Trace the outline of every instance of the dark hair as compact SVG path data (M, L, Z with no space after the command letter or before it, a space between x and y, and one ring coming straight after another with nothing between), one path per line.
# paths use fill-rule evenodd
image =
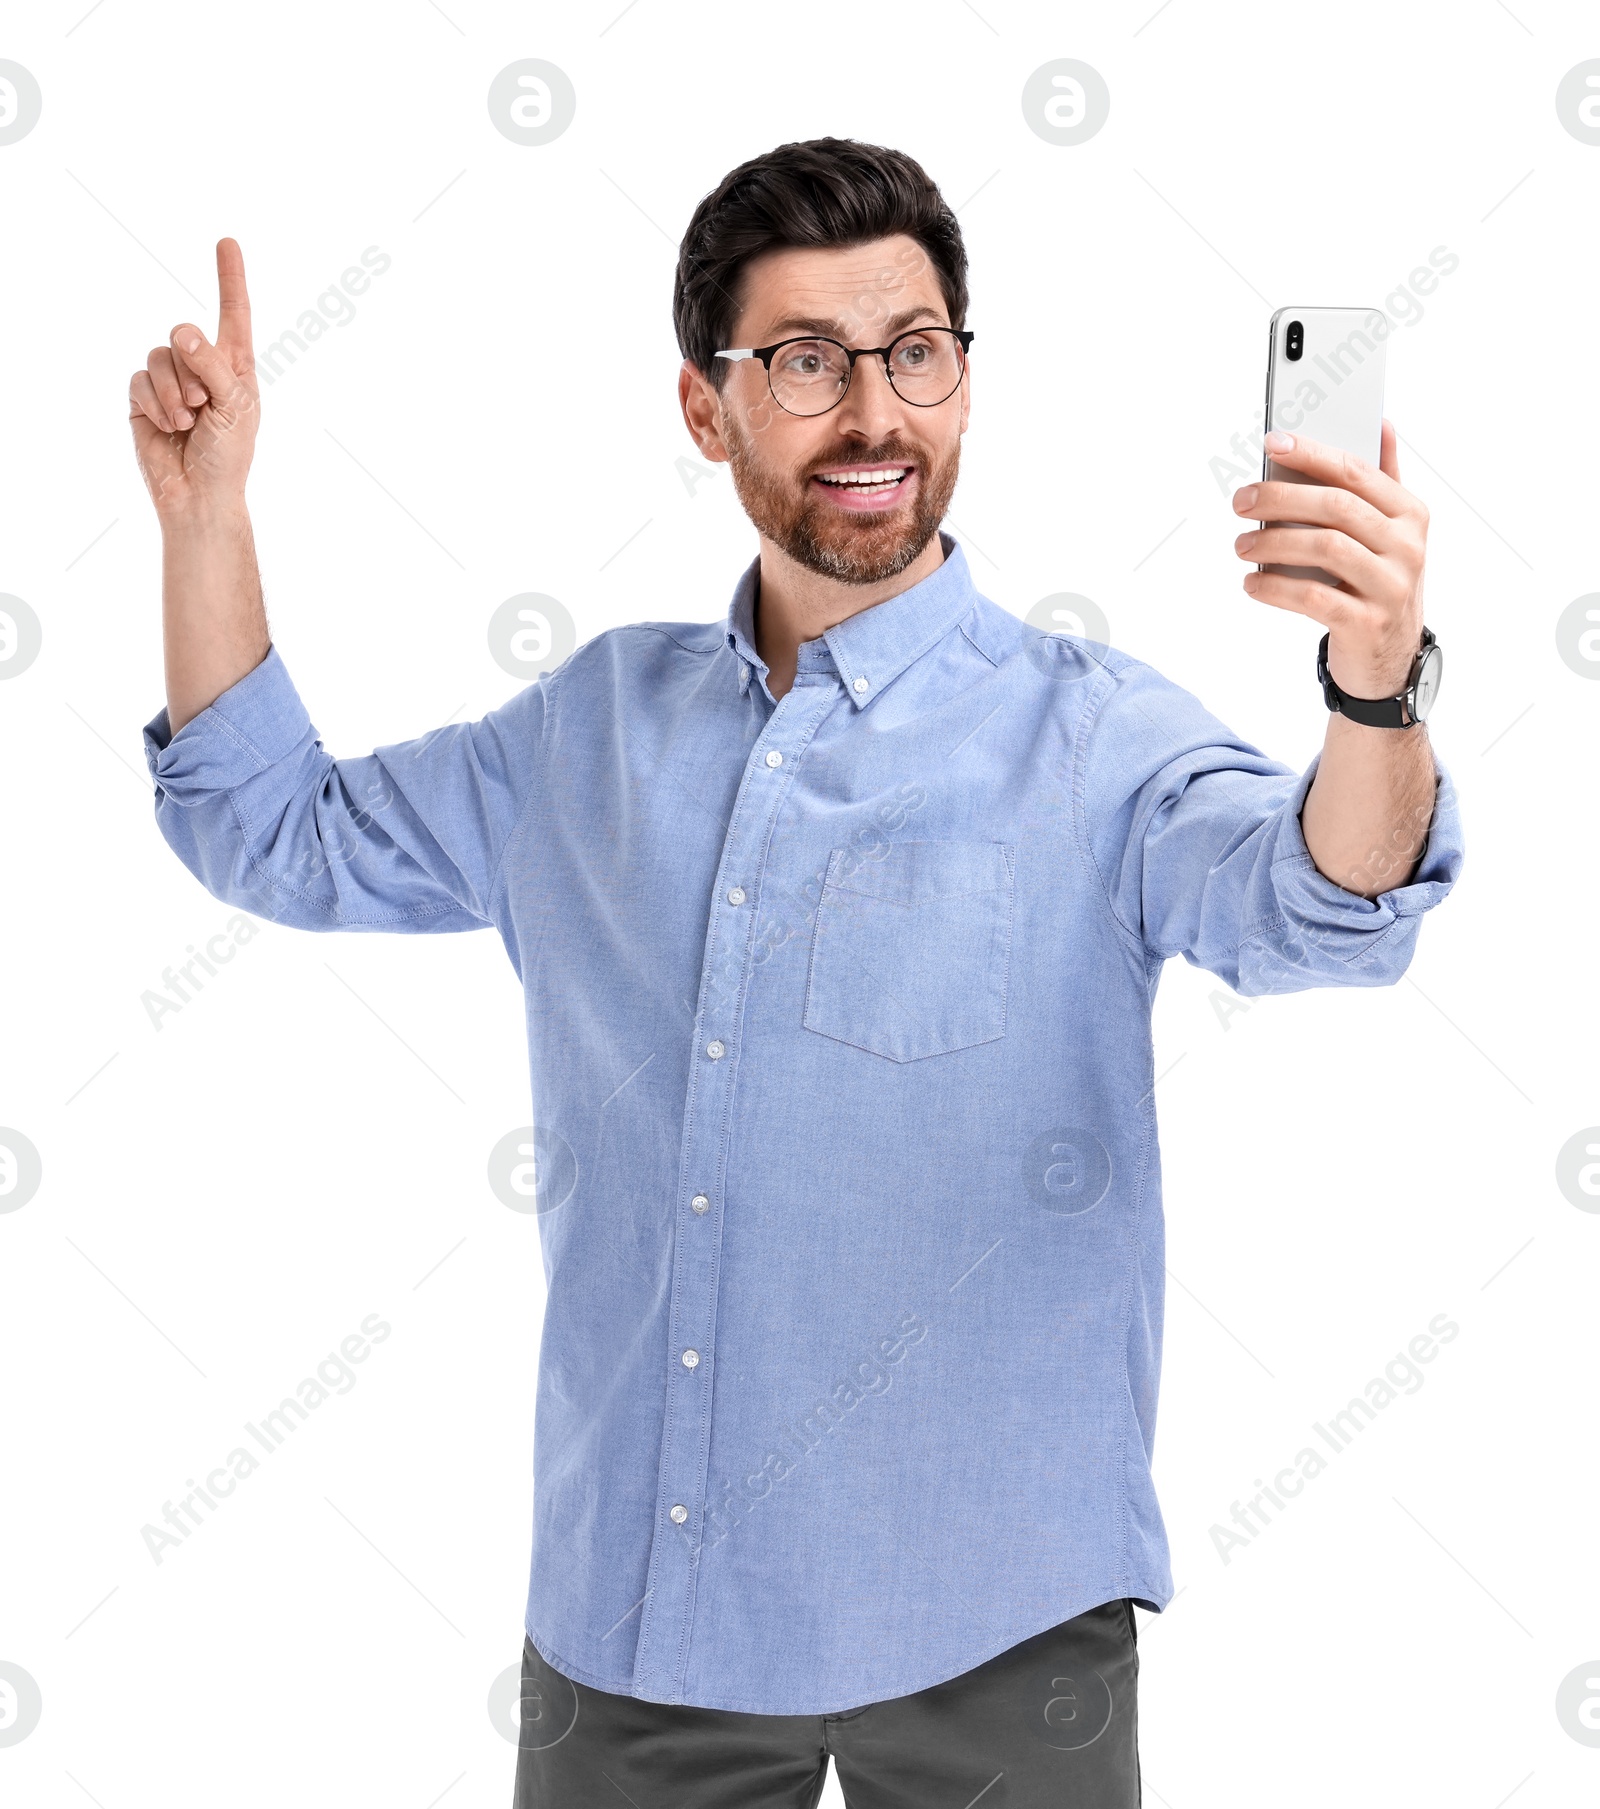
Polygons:
M919 163L902 152L849 139L825 137L780 146L733 169L698 205L681 242L673 295L674 324L681 352L720 390L731 367L713 355L725 345L742 306L741 281L745 265L764 252L781 247L847 247L894 234L906 234L921 245L936 269L951 326L964 327L968 302L966 253L956 217Z

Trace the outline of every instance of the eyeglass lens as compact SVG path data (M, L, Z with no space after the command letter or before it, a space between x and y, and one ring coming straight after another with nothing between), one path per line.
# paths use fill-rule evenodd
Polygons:
M802 415L825 412L841 399L851 380L851 364L842 347L827 339L802 339L785 343L770 360L769 375L773 396L787 411ZM959 385L964 369L964 352L952 329L925 329L902 335L889 347L888 372L896 393L915 405L930 406L947 399Z

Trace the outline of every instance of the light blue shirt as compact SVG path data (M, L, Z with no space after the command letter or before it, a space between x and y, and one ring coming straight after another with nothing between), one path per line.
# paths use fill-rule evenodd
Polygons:
M1151 1476L1163 1313L1163 1219L1153 1094L1151 1004L1164 960L1179 953L1245 994L1395 982L1462 860L1456 808L1446 776L1417 880L1367 901L1318 873L1297 820L1310 779L1266 758L1147 665L1076 638L1041 634L976 592L962 551L947 534L935 574L802 644L793 688L774 701L752 635L758 565L745 570L724 623L639 623L604 632L481 720L342 760L325 752L277 651L171 737L164 710L144 731L160 831L218 899L306 930L499 931L524 988L537 1148L537 1216L547 1290L537 1389L532 1563L525 1629L552 1666L589 1686L660 1702L770 1713L828 1713L925 1688L1114 1596L1162 1609L1173 1594L1165 1534Z

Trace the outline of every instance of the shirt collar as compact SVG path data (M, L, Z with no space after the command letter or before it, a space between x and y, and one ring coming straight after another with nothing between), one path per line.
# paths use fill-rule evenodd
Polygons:
M860 611L825 631L821 638L800 644L799 671L834 668L856 708L864 708L898 675L945 636L968 612L977 596L962 547L941 528L940 539L946 558L932 574L898 595ZM759 580L759 555L740 577L729 606L725 639L740 661L740 692L747 691L752 671L768 672L754 645L754 619Z

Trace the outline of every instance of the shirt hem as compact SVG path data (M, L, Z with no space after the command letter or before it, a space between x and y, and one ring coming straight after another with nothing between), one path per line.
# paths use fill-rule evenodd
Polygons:
M713 1692L684 1693L669 1699L634 1690L629 1681L603 1677L563 1657L558 1650L525 1623L525 1634L545 1661L570 1680L602 1692L670 1705L766 1715L832 1715L921 1692L961 1676L1031 1638L1106 1601L1126 1597L1156 1613L1162 1612L1175 1594L1169 1582L1161 1586L1138 1578L1081 1592L1059 1611L1050 1610L1046 1619L980 1647L973 1656L875 1688L871 1695L777 1704L773 1700L732 1697Z

